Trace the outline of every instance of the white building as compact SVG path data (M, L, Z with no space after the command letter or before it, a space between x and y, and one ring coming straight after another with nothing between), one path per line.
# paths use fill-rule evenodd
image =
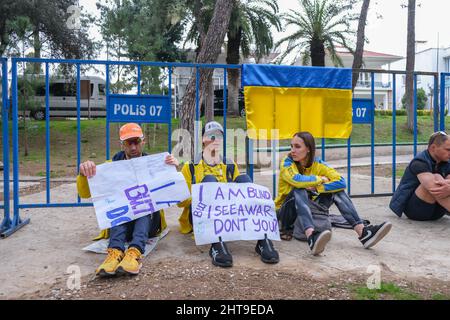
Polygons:
M375 104L377 108L386 109L392 109L392 84L388 76L378 73L374 73L374 84ZM397 61L403 59L403 57L382 53L364 50L363 53L363 64L362 69L381 70L392 70L391 65ZM371 99L371 73L361 73L354 91L354 98L362 98ZM337 47L336 50L343 63L343 67L348 68L352 68L353 62L353 55L346 49L342 47ZM327 54L325 61L325 65L331 67L335 66ZM299 65L298 61L295 65Z
M417 52L415 58L415 72L438 72L440 73L445 72L450 72L450 47L448 48L430 48ZM424 89L428 97L426 109L431 109L433 105L434 76L427 76L419 75L417 78L417 88L421 88ZM403 74L397 82L397 98L398 104L400 107L401 99L405 91L405 77ZM405 70L406 66L406 58L392 64L391 66L392 70ZM447 77L447 82L446 86L447 96L449 98L450 88L450 82ZM448 108L448 98L446 100L446 108Z
M380 108L387 109L392 109L392 84L387 76L381 74L375 73L375 105ZM363 51L363 69L382 70L383 66L389 70L392 63L403 59L403 57L382 53L370 51ZM184 95L184 91L193 72L196 72L191 68L175 68L173 73L174 91L176 107L178 107L181 99ZM362 73L355 89L354 94L354 98L371 98L371 73ZM346 48L338 47L337 50L345 68L352 68L353 60L353 56ZM223 88L223 69L215 69L213 76L215 90ZM280 53L273 53L266 57L262 58L258 63L273 63ZM216 64L226 64L226 55L223 49ZM255 59L251 57L243 61L243 63L255 63ZM188 61L194 61L194 52L189 52L188 57ZM326 57L326 66L333 66L330 59ZM300 65L298 62L293 65Z

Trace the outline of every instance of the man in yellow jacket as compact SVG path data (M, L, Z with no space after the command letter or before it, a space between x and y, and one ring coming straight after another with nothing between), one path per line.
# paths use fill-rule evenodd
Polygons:
M185 163L181 171L185 179L189 189L191 191L192 184L198 183L215 182L224 182L247 183L252 182L250 177L244 174L240 174L237 164L233 161L229 160L224 161L221 155L220 148L223 142L223 127L217 122L213 121L207 123L202 131L203 150L201 154L197 155L193 163L189 162ZM224 267L232 267L232 256L225 243L225 242L212 243L209 253L212 259L212 263L217 266ZM255 250L260 256L262 261L266 263L273 264L279 262L279 254L275 249L271 240L266 238L257 242ZM181 233L189 233L193 231L192 221L191 198L190 198L177 205L184 208L182 214L179 219Z
M129 274L134 275L138 274L142 265L140 261L145 250L146 243L150 235L153 236L166 227L163 211L153 213L120 225L115 226L108 230L104 230L98 238L107 238L109 233L109 238L108 255L104 262L97 268L96 274L100 276L111 276L117 274ZM147 155L143 152L144 142L144 136L141 127L135 123L127 123L120 128L119 134L123 150L119 152L114 156L112 161L117 161L126 160ZM80 164L79 173L77 180L77 186L78 192L81 198L88 198L91 196L87 179L96 175L96 164L92 161L86 161ZM168 164L177 166L178 162L176 158L169 154L164 161ZM125 252L125 242L129 241L129 247Z

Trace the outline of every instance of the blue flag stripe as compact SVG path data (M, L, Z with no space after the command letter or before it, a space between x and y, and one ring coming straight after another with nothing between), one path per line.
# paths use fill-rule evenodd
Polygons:
M288 88L296 87L301 88L318 88L341 89L352 89L352 70L347 68L308 67L292 66L264 65L252 65L244 64L242 74L242 86L249 86L287 87Z

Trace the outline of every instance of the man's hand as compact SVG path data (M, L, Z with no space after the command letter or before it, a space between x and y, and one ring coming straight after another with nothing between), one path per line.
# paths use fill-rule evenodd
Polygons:
M428 190L432 196L433 195L436 199L443 199L449 196L450 196L450 184L446 181L435 181L436 187L431 188Z
M94 162L89 160L82 163L81 162L79 169L80 175L85 176L89 178L95 176L96 172L96 166Z
M179 165L179 161L171 154L170 154L166 156L165 161L166 164L171 165L177 166Z

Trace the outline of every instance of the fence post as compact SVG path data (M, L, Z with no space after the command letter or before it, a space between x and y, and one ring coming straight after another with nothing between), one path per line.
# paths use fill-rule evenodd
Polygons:
M446 88L445 84L446 82L446 77L449 75L445 73L441 73L441 82L440 91L441 89L440 96L440 126L439 130L444 131L445 131L445 98L446 92L445 94Z
M19 156L18 125L18 87L17 58L11 58L12 66L12 105L13 127L13 193L14 191L13 198L14 198L13 205L13 217L12 222L9 228L1 233L0 237L5 238L9 236L30 222L30 219L22 220L19 215Z
M10 228L12 222L10 218L10 205L9 178L9 106L8 95L7 58L1 58L2 92L2 111L3 155L3 199L4 218L0 226L0 233Z

